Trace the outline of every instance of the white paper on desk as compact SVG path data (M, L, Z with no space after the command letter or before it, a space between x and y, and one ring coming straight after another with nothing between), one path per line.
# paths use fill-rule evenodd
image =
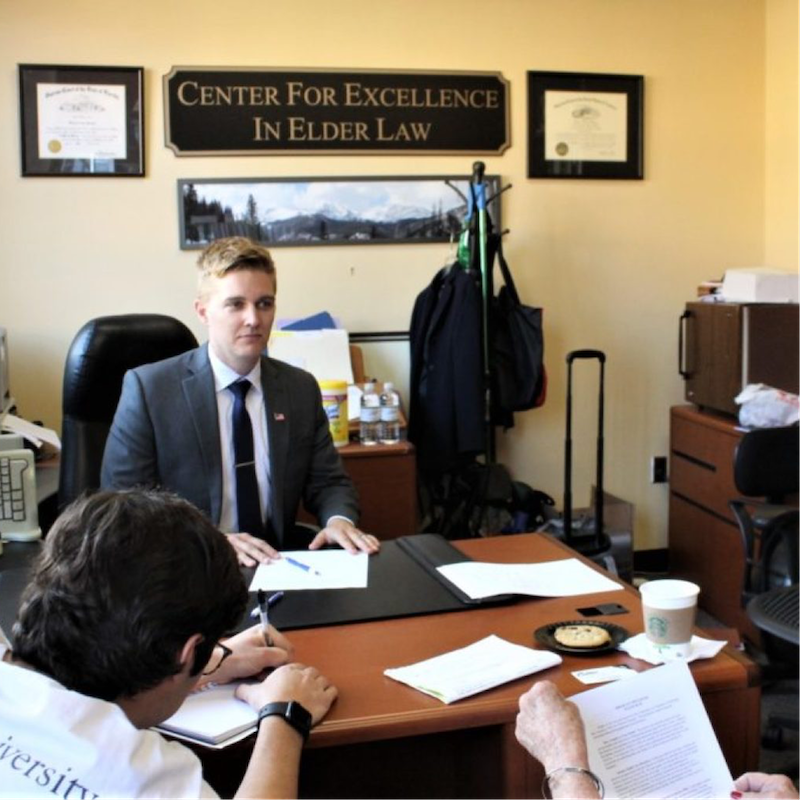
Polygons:
M6 414L2 419L2 426L3 430L20 435L39 448L44 441L50 444L60 451L61 449L61 443L59 438L55 431L32 423L18 417L12 414Z
M465 593L474 600L502 594L520 594L545 597L561 597L618 590L622 590L622 586L576 559L569 559L540 563L501 564L484 562L467 561L437 567L438 571Z
M366 553L352 554L344 550L297 551L282 551L282 558L265 564L259 564L248 591L253 592L260 590L301 590L355 588L365 588L368 584L368 563L369 557ZM312 570L306 571L290 563L286 557L290 557L303 564L309 566Z
M393 679L406 684L445 703L449 703L561 663L561 657L551 651L537 650L509 642L495 635L491 635L468 646L404 667L385 669L384 674Z
M681 661L640 673L632 678L587 691L569 698L579 707L586 728L590 767L604 782L606 797L633 798L709 798L729 796L733 781L688 666Z

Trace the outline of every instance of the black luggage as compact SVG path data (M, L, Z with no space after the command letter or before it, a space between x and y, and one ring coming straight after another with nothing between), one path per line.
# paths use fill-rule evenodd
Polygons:
M568 373L567 382L564 495L562 520L552 519L541 529L561 539L575 550L591 559L613 573L618 574L612 551L612 542L604 529L603 514L604 500L603 477L604 445L604 375L606 356L601 350L572 350L566 357ZM572 491L572 365L575 360L597 360L599 364L598 419L596 454L596 474L594 496L594 514L573 522Z

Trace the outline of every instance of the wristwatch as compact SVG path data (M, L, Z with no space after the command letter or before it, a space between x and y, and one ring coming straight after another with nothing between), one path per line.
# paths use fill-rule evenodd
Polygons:
M294 701L288 702L274 702L264 705L260 710L258 714L258 720L259 724L265 718L271 716L278 716L282 718L303 736L304 742L308 738L312 725L312 716L309 711L298 702Z

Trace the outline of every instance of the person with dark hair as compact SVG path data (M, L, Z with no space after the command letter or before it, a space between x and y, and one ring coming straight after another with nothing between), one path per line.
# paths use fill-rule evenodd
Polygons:
M336 689L313 668L291 662L292 646L278 631L270 629L273 646L267 646L259 626L223 640L246 612L247 592L233 548L204 515L184 499L155 491L101 492L78 500L65 510L50 530L23 596L13 632L13 652L0 635L0 796L61 798L132 797L214 797L214 791L204 782L199 759L187 748L147 729L171 717L191 691L211 681L220 683L271 672L263 680L238 686L236 695L260 712L261 721L250 762L237 796L286 797L296 796L300 754L309 727L322 719L337 695Z
M229 237L213 241L200 255L195 311L208 330L208 343L181 355L131 370L124 377L120 399L105 447L101 476L102 488L163 487L191 501L225 532L241 563L247 567L279 557L278 550L316 548L335 543L353 553L379 551L379 539L358 529L358 493L344 469L332 440L317 381L310 373L263 355L275 317L277 277L270 251L245 237ZM300 501L323 527L314 537L298 533L296 518Z

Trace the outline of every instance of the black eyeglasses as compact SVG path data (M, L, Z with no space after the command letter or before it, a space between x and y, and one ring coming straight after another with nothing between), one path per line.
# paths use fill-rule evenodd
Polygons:
M218 671L224 662L233 652L231 649L221 642L217 642L214 649L219 648L222 650L222 655L216 665L212 669L203 671L200 675L205 676L212 675Z

